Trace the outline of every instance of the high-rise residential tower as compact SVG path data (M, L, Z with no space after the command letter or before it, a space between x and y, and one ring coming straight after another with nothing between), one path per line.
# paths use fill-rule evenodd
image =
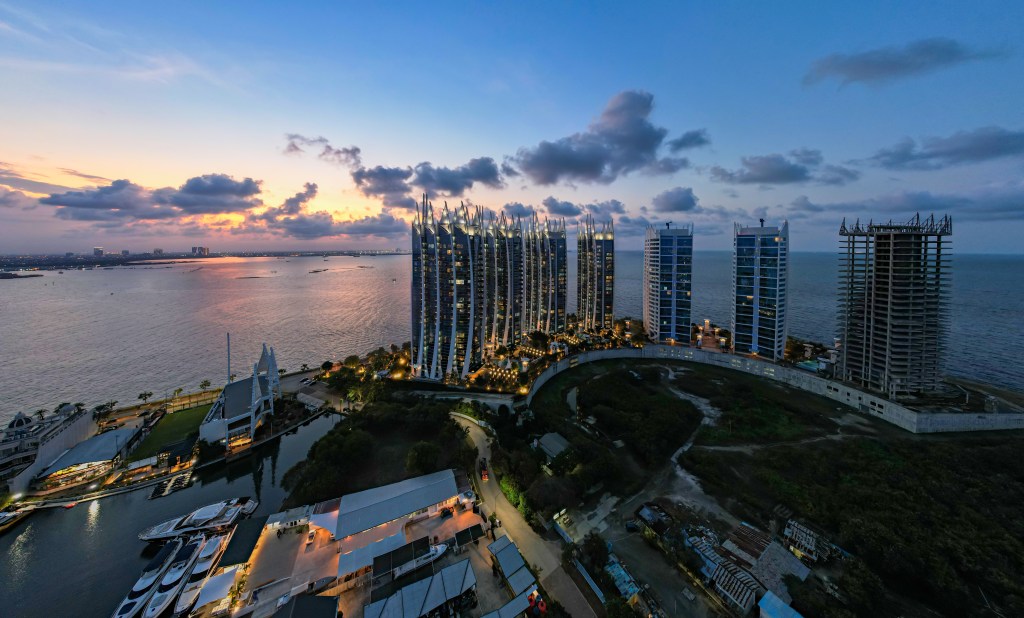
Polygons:
M763 218L758 227L747 227L735 224L733 265L734 293L732 331L734 352L742 354L753 354L776 361L784 357L787 335L788 266L788 221L780 227L765 227Z
M436 380L449 378L464 379L499 348L511 348L519 342L524 332L537 329L525 324L526 285L524 263L526 253L521 221L504 217L485 216L482 209L471 210L462 205L455 209L444 207L438 217L424 196L412 227L411 337L411 371L418 377ZM562 261L564 262L564 229L563 225ZM564 325L564 299L562 319Z
M577 257L578 261L577 280L577 319L581 328L588 330L611 328L613 324L614 274L614 234L612 221L607 222L597 231L593 218L588 215L582 225L577 227Z
M561 220L550 222L546 220L542 222L534 215L524 233L524 332L542 331L548 334L564 330L566 325L567 275L567 246L565 222Z
M947 295L950 271L950 239L953 223L948 215L936 220L934 215L924 220L916 215L907 223L862 224L858 221L849 227L844 219L840 229L841 247L839 332L841 339L839 371L842 379L896 399L931 393L939 389L948 324Z
M646 233L644 247L643 292L643 318L648 337L653 341L660 342L689 344L691 329L691 292L693 237L693 225L673 228L667 223L664 228L649 227Z

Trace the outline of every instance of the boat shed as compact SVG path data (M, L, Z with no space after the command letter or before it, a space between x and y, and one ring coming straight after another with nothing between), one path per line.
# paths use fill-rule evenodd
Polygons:
M337 618L338 612L338 597L331 596L297 595L293 597L273 614L272 618Z
M364 606L364 618L419 618L428 614L476 588L477 580L468 558L446 567L430 577L413 583L402 588L388 597Z
M453 470L450 469L343 496L340 502L335 538L342 539L404 517L426 517L456 500L459 494Z
M79 443L61 455L41 473L40 479L48 485L66 485L86 481L108 472L122 459L126 456L138 433L139 429L118 429L99 434Z
M240 520L235 527L228 545L223 554L219 564L220 568L243 564L248 562L261 536L269 516L265 516Z
M535 587L536 582L532 573L527 567L526 562L515 544L506 534L493 542L488 547L507 583L513 595L519 595Z

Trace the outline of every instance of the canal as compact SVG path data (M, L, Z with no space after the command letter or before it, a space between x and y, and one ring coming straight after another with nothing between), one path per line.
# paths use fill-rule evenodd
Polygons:
M281 478L294 465L305 458L311 445L341 420L338 416L327 414L275 442L260 447L249 457L223 466L215 466L196 474L192 487L161 498L149 501L150 489L144 489L78 505L71 509L47 509L32 515L0 537L0 616L8 618L108 617L135 582L154 550L136 537L142 529L222 499L241 496L256 497L260 502L256 516L278 512L287 492L280 487Z

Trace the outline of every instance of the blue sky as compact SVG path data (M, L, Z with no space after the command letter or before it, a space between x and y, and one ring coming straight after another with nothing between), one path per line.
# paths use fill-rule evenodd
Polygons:
M330 3L169 3L157 6L125 2L0 2L0 82L3 86L0 150L0 253L87 250L94 245L137 251L204 244L219 249L387 247L406 246L410 202L426 190L435 204L465 201L499 212L615 219L620 247L638 249L644 225L666 221L695 223L698 249L728 249L732 222L789 219L794 250L833 251L841 218L905 219L917 212L953 215L956 251L1020 253L1024 218L1024 58L1020 43L1022 3L778 3L653 4L417 3L371 6Z

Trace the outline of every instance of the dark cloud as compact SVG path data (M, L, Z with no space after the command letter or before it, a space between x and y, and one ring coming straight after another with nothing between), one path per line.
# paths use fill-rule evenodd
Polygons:
M857 82L877 84L926 73L972 61L1005 57L1007 52L999 50L974 50L954 40L946 38L930 38L913 42L903 47L891 46L853 54L832 54L814 62L803 80L805 85L819 82L829 78L835 78L843 85Z
M575 217L581 215L584 209L580 206L568 201L561 201L549 196L541 202L549 214L554 216L569 217Z
M477 182L493 188L504 188L498 166L491 157L473 158L466 164L455 168L435 167L429 162L421 163L414 168L415 174L410 184L420 188L431 195L441 193L451 196L460 196Z
M522 174L514 167L507 156L506 159L501 165L501 173L506 177L511 178L518 177Z
M313 148L319 151L317 155L321 160L351 168L356 168L362 166L361 149L356 146L352 146L345 148L334 148L327 139L321 136L315 137L308 137L298 134L286 134L287 143L284 150L284 154L302 154L306 152L306 148Z
M31 210L36 206L37 200L30 197L19 191L13 190L6 187L0 186L0 208L15 208L25 210Z
M694 212L698 210L699 200L690 187L675 187L655 196L652 200L653 209L657 212L665 213L686 212Z
M876 154L865 161L889 170L935 170L956 165L974 163L1007 157L1024 156L1024 130L1015 131L993 126L955 133L948 137L932 137L923 139L920 146L912 139L906 138L892 147L879 150Z
M250 220L270 222L275 221L282 217L298 215L311 200L315 198L318 192L318 185L314 183L306 183L304 189L293 196L285 200L280 207L267 209L261 214L249 216Z
M504 205L502 209L505 213L512 217L527 218L536 214L536 209L532 206L528 206L518 202L511 202Z
M706 129L700 129L686 132L679 137L668 141L666 144L670 151L674 153L678 152L682 150L696 148L711 144L709 135Z
M87 180L99 182L110 182L110 179L100 176L83 173L73 169L67 168L59 168L63 173L81 178Z
M681 168L683 159L662 163L657 154L667 135L667 130L653 125L648 119L653 107L653 94L637 91L624 91L614 96L599 117L585 131L553 141L543 141L535 147L520 149L514 159L519 169L536 184L549 185L564 181L594 182L608 184L620 176L635 171L644 171L657 174L671 173Z
M719 166L711 167L711 178L717 181L738 184L783 184L804 182L810 180L810 171L807 166L792 161L780 154L768 154L770 155L742 157L742 170L728 170Z
M811 219L838 224L842 217L866 219L887 220L893 216L909 216L916 213L933 212L937 214L949 214L961 220L984 221L1024 221L1024 183L1018 182L995 187L986 187L963 193L938 194L926 191L892 193L863 200L823 203L813 202L805 196L801 196L785 207L789 217L799 219Z
M586 211L593 215L598 221L611 220L614 215L625 215L627 211L625 205L619 200L612 199L612 200L588 204L584 207Z
M762 186L811 182L830 185L841 185L860 179L860 173L851 169L834 165L822 165L824 159L821 152L815 149L802 148L791 151L788 156L776 153L766 155L743 157L741 160L742 168L738 170L729 170L720 166L713 166L710 170L711 179L731 184L758 184Z
M251 178L236 180L224 174L210 174L189 179L179 188L148 189L126 180L116 180L105 186L53 194L38 201L42 204L57 206L56 215L60 218L83 221L117 221L126 222L168 219L196 215L245 212L263 203L256 197L260 191L259 183Z
M367 197L377 197L382 199L384 206L411 209L416 208L416 200L409 196L412 190L409 180L413 175L413 169L407 168L377 166L372 168L357 168L351 172L352 178L360 192Z

